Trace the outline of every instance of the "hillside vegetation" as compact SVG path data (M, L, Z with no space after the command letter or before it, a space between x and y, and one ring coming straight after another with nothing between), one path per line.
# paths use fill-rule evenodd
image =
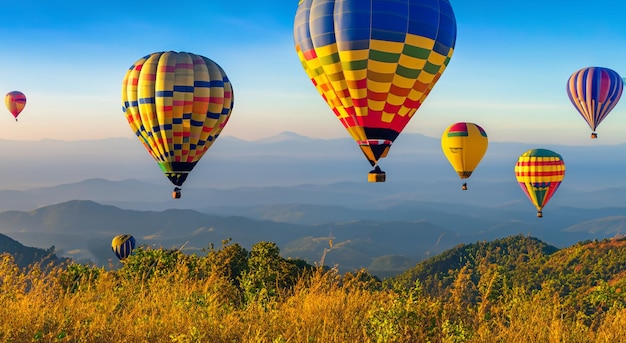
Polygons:
M45 273L37 266L19 269L11 255L5 255L0 265L0 340L4 342L40 341L45 342L95 342L110 341L159 342L613 342L626 341L626 239L616 239L585 242L560 250L531 237L514 236L495 241L461 245L423 262L399 276L381 281L363 269L341 275L336 269L309 265L302 260L282 258L275 242L258 242L248 251L238 244L226 241L219 249L210 246L200 255L186 255L177 250L137 248L118 271L74 263Z
M46 265L50 263L59 264L65 260L57 257L55 251L54 245L47 249L42 249L34 247L27 247L7 236L0 233L0 254L5 253L12 255L14 261L18 267L23 268L36 263Z

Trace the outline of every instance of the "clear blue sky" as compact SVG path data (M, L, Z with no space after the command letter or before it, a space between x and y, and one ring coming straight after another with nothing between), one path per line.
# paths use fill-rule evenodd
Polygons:
M300 66L294 47L292 29L297 0L118 1L86 2L82 0L34 0L30 1L0 1L0 94L19 89L27 95L28 103L17 124L3 106L0 119L0 139L37 140L44 138L68 140L127 136L133 137L121 111L120 95L122 78L128 67L139 58L152 52L168 50L187 51L207 56L222 66L231 79L235 92L235 105L230 121L222 134L250 140L271 136L286 131L322 138L348 137L344 129L318 94ZM565 92L565 82L572 72L583 67L595 65L609 67L626 77L626 3L621 0L571 1L528 0L524 1L452 0L458 27L456 50L447 69L429 97L404 131L438 137L448 125L458 121L472 121L484 127L491 140L580 145L625 143L626 139L626 96L598 129L599 141L593 142L588 138L590 130L571 104Z

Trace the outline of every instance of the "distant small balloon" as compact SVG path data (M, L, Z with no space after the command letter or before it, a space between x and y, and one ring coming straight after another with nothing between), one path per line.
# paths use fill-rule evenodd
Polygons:
M5 103L7 108L11 113L14 117L17 122L17 118L24 108L26 104L26 97L22 92L18 91L11 91L5 95Z
M118 259L123 260L131 255L132 251L135 247L135 239L132 235L128 234L124 234L116 236L112 239L111 247L113 251L118 258Z

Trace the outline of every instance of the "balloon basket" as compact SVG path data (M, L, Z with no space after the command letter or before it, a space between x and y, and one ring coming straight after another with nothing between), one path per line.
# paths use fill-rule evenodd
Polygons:
M368 182L385 182L386 180L386 173L381 171L373 171L368 173Z
M537 217L540 218L544 217L543 216L542 212L540 211L537 212Z
M177 189L176 187L172 193L172 198L175 199L180 199L181 197L181 189L177 187Z
M597 139L597 133L593 132L590 137L592 138L590 139Z

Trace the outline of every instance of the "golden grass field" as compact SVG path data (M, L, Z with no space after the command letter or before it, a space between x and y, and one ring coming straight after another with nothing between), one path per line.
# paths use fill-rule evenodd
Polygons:
M313 342L555 342L626 342L626 309L621 306L611 307L592 325L577 314L568 312L561 304L559 297L542 291L531 294L519 289L510 289L493 302L483 290L483 300L476 304L465 303L461 289L443 298L428 297L421 292L419 285L407 290L386 288L359 273L342 276L333 269L316 268L300 275L290 287L256 288L253 293L231 278L219 268L195 267L203 270L195 270L183 261L177 261L173 268L160 268L159 263L153 263L149 275L146 270L134 273L125 270L126 266L117 271L85 266L57 267L45 272L37 267L25 271L18 268L10 255L4 255L0 261L0 342Z

